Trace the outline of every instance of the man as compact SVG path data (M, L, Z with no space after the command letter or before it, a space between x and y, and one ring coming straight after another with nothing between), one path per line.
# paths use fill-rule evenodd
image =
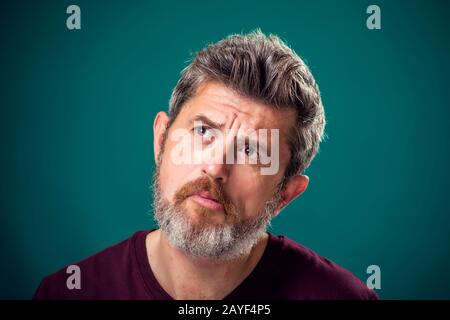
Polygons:
M79 270L77 284L72 283L72 273L65 268L43 280L34 297L38 299L378 299L377 295L347 271L303 246L283 236L276 236L265 231L271 219L306 189L309 179L304 173L317 151L324 132L325 118L318 86L304 62L276 36L267 36L259 31L244 35L233 35L200 51L188 67L184 69L171 97L169 115L159 111L154 121L154 150L156 165L153 185L155 218L160 229L138 232L130 238L76 264L75 271Z

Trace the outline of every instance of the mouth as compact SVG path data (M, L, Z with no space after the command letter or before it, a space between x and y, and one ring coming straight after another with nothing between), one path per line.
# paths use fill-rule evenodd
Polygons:
M194 202L207 208L214 211L220 211L224 209L224 207L222 203L218 200L208 193L204 192L199 192L201 193L192 194L190 197Z

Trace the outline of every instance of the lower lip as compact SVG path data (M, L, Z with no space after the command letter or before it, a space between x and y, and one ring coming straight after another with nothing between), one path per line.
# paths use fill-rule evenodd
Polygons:
M223 210L223 205L220 203L214 200L202 197L203 196L196 195L192 195L190 198L199 204L211 210Z

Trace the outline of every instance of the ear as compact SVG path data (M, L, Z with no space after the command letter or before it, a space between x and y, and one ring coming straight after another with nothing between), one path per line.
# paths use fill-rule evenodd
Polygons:
M166 129L170 119L166 113L161 111L162 112L158 112L154 120L153 126L154 140L154 154L155 162L157 162L157 160L158 156L162 149L163 144L163 140Z
M309 177L305 175L298 175L290 178L281 193L281 199L279 204L273 215L274 216L278 215L281 210L285 207L298 196L303 193L306 189L309 183Z

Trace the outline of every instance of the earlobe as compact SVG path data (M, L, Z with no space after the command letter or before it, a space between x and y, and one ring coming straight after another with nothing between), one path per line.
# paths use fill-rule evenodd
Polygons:
M165 132L170 119L166 113L161 111L156 114L153 125L154 141L154 154L155 162L157 162L157 158L158 156L161 151Z
M276 209L273 214L273 217L277 216L281 211L287 204L283 198L281 199L280 199L279 203Z
M285 207L298 196L303 193L306 189L308 185L309 181L309 177L305 175L300 175L291 177L283 190L281 194L282 197L278 206L275 212L274 216L276 215Z
M290 202L293 200L305 191L309 183L309 177L305 175L297 175L299 176L294 176L292 180L292 184L291 188L292 188L290 196L291 197L289 201Z
M297 187L297 196L303 193L306 189L309 183L309 177L305 175L304 175L297 176L299 180L300 180Z

